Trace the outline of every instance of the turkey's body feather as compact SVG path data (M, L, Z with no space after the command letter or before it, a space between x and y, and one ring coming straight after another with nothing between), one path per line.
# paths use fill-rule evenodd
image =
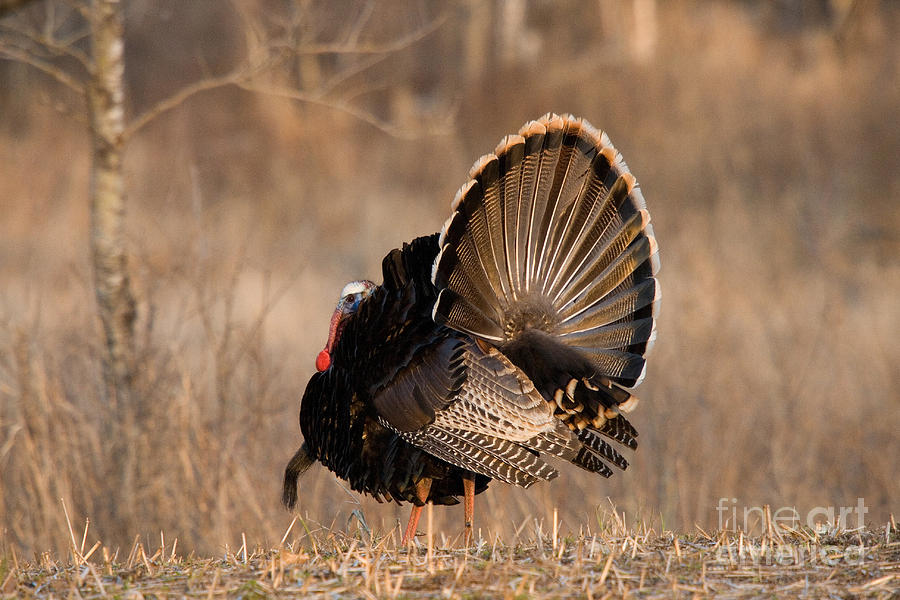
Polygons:
M402 393L403 389L395 389L390 383L417 365L416 357L428 352L438 352L459 337L452 329L434 325L429 313L436 294L429 280L431 264L437 252L437 234L414 241L400 250L393 251L383 260L384 282L346 322L329 370L313 375L301 402L300 426L309 455L348 482L353 490L366 493L378 499L415 502L415 485L423 476L435 479L429 500L439 504L456 504L463 492L461 480L464 469L439 460L403 438L403 434L385 423L376 409L376 400L387 389ZM410 403L402 416L386 407L406 427L420 426L432 418L434 409L425 401L421 407ZM475 479L477 492L486 489L489 479L481 475ZM435 399L436 395L420 393L415 398ZM444 374L443 369L434 369L435 373ZM439 387L441 382L428 382ZM452 374L445 379L452 382Z

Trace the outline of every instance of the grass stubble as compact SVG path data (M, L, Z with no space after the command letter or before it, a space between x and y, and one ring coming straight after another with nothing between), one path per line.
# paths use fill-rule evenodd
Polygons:
M478 531L472 544L465 548L461 534L453 536L433 530L432 505L428 506L426 528L408 547L400 546L401 524L380 534L370 530L361 514L357 526L343 531L295 516L276 547L249 546L244 533L236 549L226 545L218 556L179 555L178 539L169 542L162 531L158 540L136 536L129 550L109 549L98 540L88 545L90 520L79 533L73 529L63 503L70 549L64 558L45 551L25 561L12 550L0 552L0 598L69 598L222 597L261 598L288 596L347 598L435 598L686 597L709 596L739 598L801 596L807 598L895 598L900 591L900 537L893 517L882 528L791 527L773 520L767 506L761 534L730 531L675 533L644 523L629 524L615 508L599 512L596 527L581 525L578 531L563 535L555 512L551 528L535 518L521 523L513 541Z

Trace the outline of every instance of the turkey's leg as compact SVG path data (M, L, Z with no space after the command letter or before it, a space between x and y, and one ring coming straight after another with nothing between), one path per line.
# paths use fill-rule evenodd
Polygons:
M475 486L475 479L474 474L470 474L463 477L464 495L464 512L465 516L464 529L465 534L464 536L465 544L468 545L471 541L473 530L474 508Z
M402 540L401 545L405 545L415 537L416 529L417 525L429 493L432 481L430 477L423 477L416 485L416 498L423 503L422 506L414 505Z

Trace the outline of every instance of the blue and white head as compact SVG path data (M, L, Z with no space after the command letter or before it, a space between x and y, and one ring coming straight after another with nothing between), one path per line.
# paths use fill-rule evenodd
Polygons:
M318 355L316 361L316 367L318 371L325 371L330 367L332 359L332 352L339 338L347 317L357 311L361 302L375 291L376 286L373 282L366 280L358 280L347 283L341 291L340 298L331 319L329 330L329 336L326 346Z

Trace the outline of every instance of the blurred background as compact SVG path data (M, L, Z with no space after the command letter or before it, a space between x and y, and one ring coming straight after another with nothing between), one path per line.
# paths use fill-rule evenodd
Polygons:
M85 22L77 3L40 0L0 11L0 545L26 552L65 548L69 536L62 499L77 531L90 518L89 540L127 548L135 536L178 538L180 551L219 552L225 544L276 544L293 518L279 504L282 468L300 443L297 409L341 286L356 277L380 280L381 257L404 241L439 230L471 163L527 121L549 111L575 113L606 131L642 185L661 249L663 297L657 342L632 420L642 435L630 468L607 481L565 466L559 479L524 491L496 483L476 501L476 528L511 542L559 509L563 532L598 526L598 508L613 502L628 520L678 529L719 527L721 497L741 522L745 506L795 507L802 517L813 507L867 506L866 524L880 526L899 508L900 390L900 4L862 0L660 2L652 0L549 1L197 0L130 0L125 3L126 120L151 115L128 141L125 156L128 261L137 299L139 370L133 418L124 423L101 401L103 340L91 279L88 190L91 149L84 99L35 62L84 83ZM408 517L408 506L381 505L351 492L318 465L301 479L299 512L311 527L353 528L353 510L382 534ZM129 439L136 492L124 497L118 446ZM461 531L462 507L435 509L438 528L453 536Z

